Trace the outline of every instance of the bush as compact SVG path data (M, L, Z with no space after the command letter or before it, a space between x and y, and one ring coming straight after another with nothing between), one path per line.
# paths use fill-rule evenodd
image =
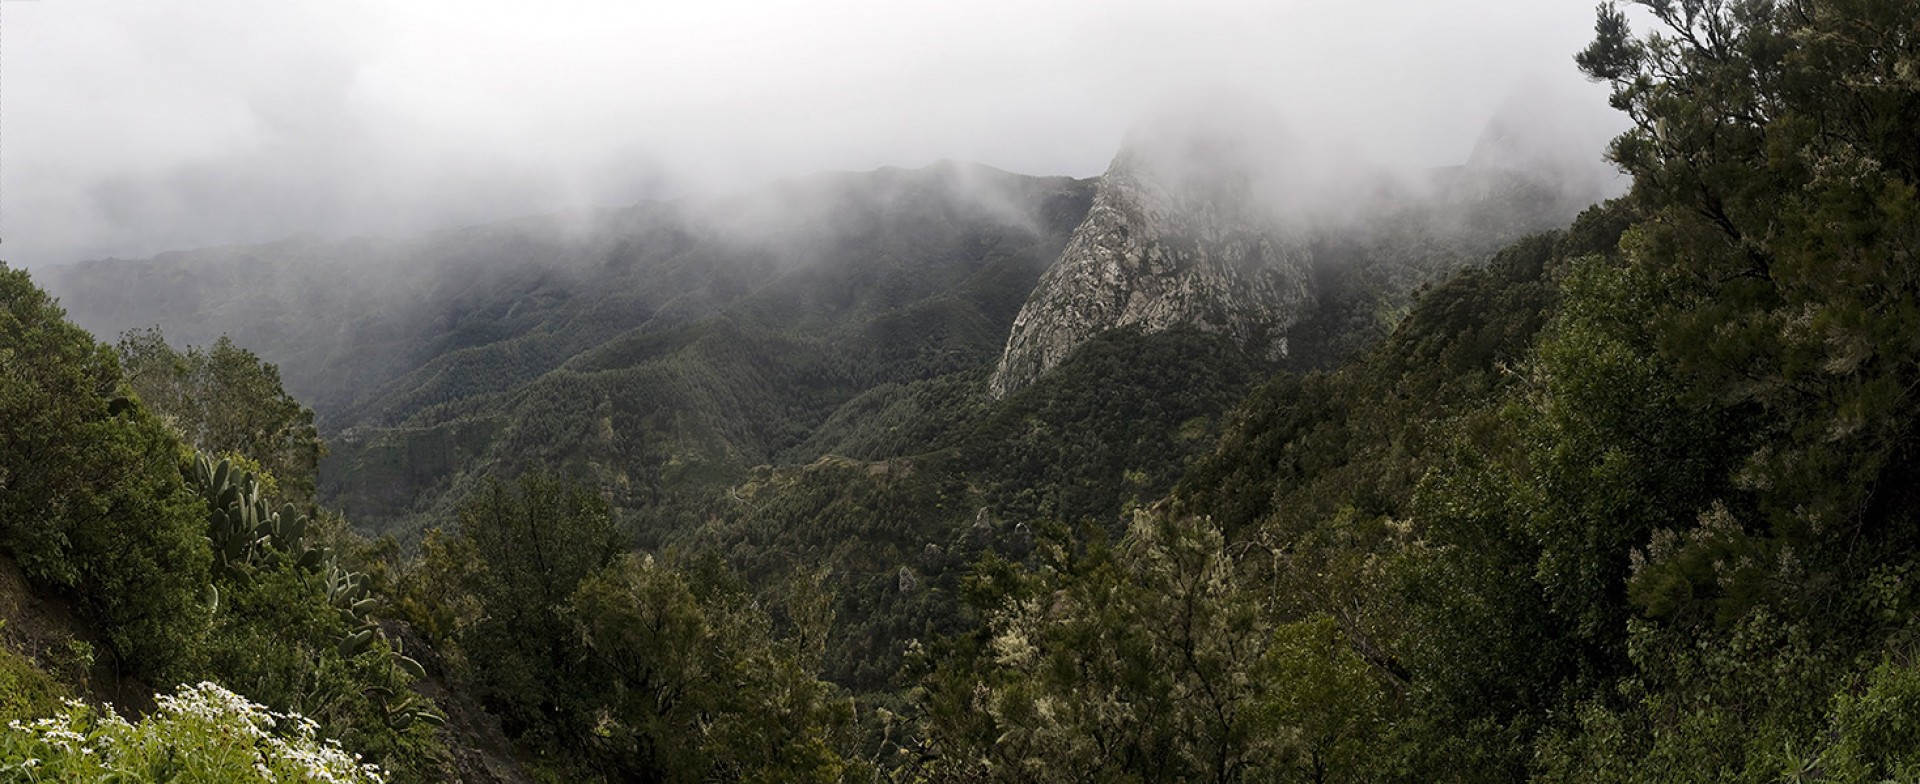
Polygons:
M37 586L57 588L81 599L104 628L106 639L123 663L142 676L161 680L188 672L206 631L207 614L200 601L211 558L204 534L204 506L187 490L176 468L182 445L162 423L129 394L112 350L66 320L64 312L22 272L0 265L0 540Z
M358 756L342 751L336 742L316 737L317 724L299 715L273 712L209 681L157 697L159 709L139 722L128 722L109 707L99 709L71 700L56 715L28 722L12 721L0 738L0 774L12 779L64 781L106 781L127 778L146 781L295 782L385 782L387 776L378 766L360 762Z
M34 666L32 662L13 651L0 648L0 721L41 715L58 708L66 691L49 674Z

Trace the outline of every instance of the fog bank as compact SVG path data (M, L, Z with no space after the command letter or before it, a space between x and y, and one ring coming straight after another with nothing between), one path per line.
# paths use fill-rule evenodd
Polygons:
M588 204L611 204L736 188L819 170L860 170L962 158L1021 173L1090 176L1103 170L1134 121L1173 98L1198 91L1235 90L1278 108L1299 138L1397 168L1464 164L1496 111L1523 85L1592 109L1576 126L1615 125L1600 88L1583 82L1569 60L1591 32L1591 3L1508 0L1464 6L1402 0L1361 3L1309 0L1227 2L1006 0L945 4L836 0L803 4L732 0L682 4L176 0L145 5L101 0L8 1L0 12L0 257L27 266L217 244L266 241L294 234L401 233Z

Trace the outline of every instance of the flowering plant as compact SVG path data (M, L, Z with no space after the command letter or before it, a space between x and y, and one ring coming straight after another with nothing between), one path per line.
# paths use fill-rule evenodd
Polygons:
M384 784L387 775L378 767L340 748L335 741L317 738L317 723L299 715L273 712L209 681L157 697L158 710L136 722L128 722L109 706L98 708L71 699L56 715L27 722L13 720L0 734L0 781L94 781L130 779L145 781L308 782L316 784Z

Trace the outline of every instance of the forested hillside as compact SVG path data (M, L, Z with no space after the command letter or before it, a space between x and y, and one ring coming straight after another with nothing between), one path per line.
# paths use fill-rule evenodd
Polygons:
M1280 376L1250 396L1217 446L1165 500L1135 513L1122 537L1062 530L1027 559L986 559L968 582L982 625L925 653L923 737L943 769L973 780L1261 780L1894 781L1920 774L1920 692L1916 692L1913 499L1914 255L1920 222L1914 150L1920 111L1914 8L1905 3L1649 3L1638 4L1659 32L1635 37L1623 13L1603 7L1594 44L1577 61L1636 122L1611 153L1636 178L1632 194L1425 293L1394 335L1362 361L1327 375Z
M289 388L313 404L332 451L320 474L320 498L368 529L414 537L426 525L444 524L486 478L542 467L583 472L635 520L644 542L673 537L757 465L805 465L828 453L869 460L944 449L989 414L982 390L1016 312L1086 213L1094 183L1014 175L961 163L916 170L823 175L725 199L643 204L627 210L526 219L405 241L300 241L55 268L52 286L101 334L161 326L158 339L192 347L236 335L284 370ZM1328 367L1384 334L1417 286L1472 263L1515 236L1562 221L1568 197L1533 172L1490 167L1430 173L1434 183L1369 195L1377 220L1326 226L1314 237L1313 301L1285 318L1300 321L1289 366ZM1219 398L1193 413L1218 414L1229 398Z
M306 409L285 397L274 369L229 344L181 356L161 346L128 344L130 366L124 369L115 351L64 320L64 313L19 270L0 271L0 522L4 522L7 619L0 699L9 720L46 716L74 696L99 700L15 729L0 742L0 769L17 779L93 780L113 772L95 751L119 744L115 758L145 780L245 780L260 766L285 774L315 769L362 781L359 761L317 741L316 726L376 764L424 781L449 770L433 728L445 718L431 703L408 692L420 668L379 625L359 540L312 503L313 465L319 447ZM149 716L137 729L115 718L107 703ZM278 728L266 710L307 716ZM263 751L236 745L235 732L262 743Z
M413 241L316 242L96 263L57 273L69 298L141 317L113 348L82 331L24 272L0 268L0 708L0 769L15 775L260 778L301 753L398 781L1904 781L1920 777L1920 495L1920 406L1920 11L1895 0L1649 1L1599 9L1593 44L1572 59L1633 123L1607 154L1634 179L1631 191L1562 222L1550 182L1449 172L1465 202L1389 199L1378 224L1313 235L1310 310L1295 314L1285 361L1203 328L1109 330L1004 397L987 388L1017 312L1088 212L1096 184L953 165L804 179L716 205L679 202L489 226ZM64 697L114 702L140 721L117 721Z

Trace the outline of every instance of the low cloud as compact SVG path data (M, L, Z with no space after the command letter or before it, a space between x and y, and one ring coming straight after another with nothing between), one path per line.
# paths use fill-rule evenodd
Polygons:
M1510 0L1466 6L1399 0L1363 4L1330 0L1228 2L996 0L959 4L838 0L803 4L726 0L699 3L305 2L48 0L6 4L0 52L0 256L30 265L312 234L401 233L562 208L734 189L818 170L858 170L962 158L1022 173L1090 176L1103 170L1136 118L1196 90L1232 89L1274 106L1301 139L1395 167L1464 164L1489 120L1522 84L1592 110L1568 121L1604 139L1613 126L1600 89L1581 80L1569 61L1591 30L1590 4Z

